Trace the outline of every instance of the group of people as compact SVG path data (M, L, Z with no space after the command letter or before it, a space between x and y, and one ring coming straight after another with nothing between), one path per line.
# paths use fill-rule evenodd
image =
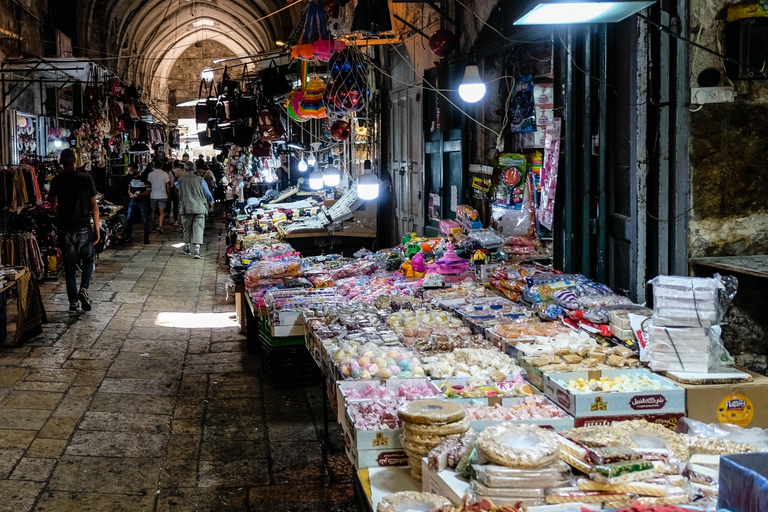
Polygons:
M200 258L200 247L202 243L206 216L214 204L214 198L212 192L216 184L212 172L206 168L205 161L199 160L195 163L187 159L175 161L171 164L163 164L157 161L149 163L142 173L135 163L129 164L128 189L130 201L127 212L126 241L132 241L133 225L137 218L141 218L144 229L144 244L148 244L150 232L155 224L157 232L164 233L164 223L166 214L173 217L175 225L181 225L184 244L182 251L186 254L193 254L195 258Z
M130 242L134 220L140 216L144 227L144 243L148 244L152 225L157 221L157 232L164 233L163 226L167 210L181 228L184 244L181 252L201 259L200 247L203 242L206 215L212 210L214 202L212 191L216 185L216 180L204 160L200 159L194 164L185 153L183 160L171 163L151 162L142 173L136 164L130 164L127 187L130 200L127 215L126 238ZM70 315L78 315L93 308L88 290L94 267L95 254L94 247L100 240L100 217L96 197L97 191L93 177L75 168L76 157L73 150L67 148L59 155L63 171L51 181L49 194L51 203L57 211L58 241L64 265ZM81 271L79 287L77 280L77 270Z

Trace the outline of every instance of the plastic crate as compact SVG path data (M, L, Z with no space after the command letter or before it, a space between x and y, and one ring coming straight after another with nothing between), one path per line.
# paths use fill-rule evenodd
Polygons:
M292 346L305 344L305 336L277 337L272 336L271 331L271 324L266 316L260 323L258 334L260 341L274 347Z
M319 384L321 376L320 371L304 344L293 346L274 347L262 340L261 345L261 362L263 374L272 385L277 388L286 387L299 387Z

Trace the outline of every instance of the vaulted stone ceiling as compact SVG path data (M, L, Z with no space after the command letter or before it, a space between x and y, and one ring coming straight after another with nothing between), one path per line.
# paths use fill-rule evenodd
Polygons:
M259 20L293 3L291 0L229 0L89 0L88 11L80 15L88 21L82 25L83 36L92 48L102 48L106 45L116 47L120 59L115 67L122 77L143 87L151 98L165 98L167 94L167 81L170 70L187 48L207 40L214 40L228 48L234 55L246 57L277 48L275 41L287 38L301 14L304 2L299 0L295 6L261 20ZM92 30L99 25L105 30ZM238 62L241 66L248 59ZM213 62L207 64L214 68Z

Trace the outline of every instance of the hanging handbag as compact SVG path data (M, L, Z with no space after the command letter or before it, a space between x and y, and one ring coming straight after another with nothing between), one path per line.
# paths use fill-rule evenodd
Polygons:
M281 139L285 132L283 126L278 114L269 108L265 108L260 111L258 115L258 124L259 136L261 140L270 141Z
M198 132L198 140L200 146L207 146L213 144L213 139L209 130L207 129Z
M253 127L249 126L246 122L236 123L234 129L234 144L241 147L245 148L251 146L253 139L255 131Z
M252 153L254 157L261 158L266 158L271 156L271 143L265 140L261 140L253 143L252 149Z
M234 144L234 124L226 122L228 123L219 123L213 135L214 141L215 144L221 146Z
M140 120L140 116L138 114L135 103L131 103L128 107L128 112L129 116L132 120L136 121Z
M122 87L119 78L115 77L109 78L108 87L108 91L109 95L117 97L122 95Z
M230 115L230 100L220 100L216 106L216 118L221 122L228 122L233 120Z
M205 81L201 79L199 90L199 97L196 106L195 120L199 124L207 123L209 119L216 117L213 108L214 110L216 99L211 97L213 82L209 86L207 95L205 99L202 98L202 92Z
M240 85L236 80L231 80L229 76L227 70L226 65L221 79L218 85L218 95L227 99L233 99L239 96L240 90Z
M269 66L261 73L261 88L264 98L271 100L288 94L293 89L286 78L280 71L275 61L273 59Z

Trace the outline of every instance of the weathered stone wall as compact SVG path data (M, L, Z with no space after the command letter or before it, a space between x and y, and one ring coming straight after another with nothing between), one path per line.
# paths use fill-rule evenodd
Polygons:
M44 45L42 37L42 21L47 14L47 0L25 0L18 2L11 0L0 0L0 28L10 33L0 34L0 62L5 58L9 58L25 56L38 56L44 54ZM18 35L22 38L17 40L14 35Z
M768 138L768 81L733 81L737 96L733 103L706 105L692 109L690 125L691 203L689 249L690 257L768 254L768 168L765 164L765 142ZM727 316L723 331L723 342L739 364L762 373L767 373L768 340L768 299L763 292L766 280L738 273L739 289L733 308ZM700 44L720 52L725 51L723 35L725 9L729 3L724 0L690 0L691 34ZM725 76L722 59L692 48L691 87L697 87L697 75L706 68L716 68ZM702 271L710 269L696 269L700 275L712 275ZM731 84L725 77L723 85Z
M737 97L734 103L704 105L700 110L692 109L690 125L691 130L692 212L690 224L690 257L759 254L768 253L768 169L765 165L765 141L768 137L768 80L734 81ZM702 45L720 52L725 51L723 36L723 13L729 3L723 0L691 0L691 33ZM697 86L696 77L705 68L715 68L725 75L722 59L694 48L692 52L691 87ZM725 77L724 86L730 82Z
M168 93L168 114L171 119L194 118L194 107L176 107L177 104L198 98L201 73L204 68L212 68L221 66L225 64L213 65L213 59L234 57L232 51L220 43L212 40L205 40L197 44L191 46L184 51L171 69L167 81ZM231 71L232 76L239 77L242 73L242 64ZM216 73L216 78L219 79L221 71Z

